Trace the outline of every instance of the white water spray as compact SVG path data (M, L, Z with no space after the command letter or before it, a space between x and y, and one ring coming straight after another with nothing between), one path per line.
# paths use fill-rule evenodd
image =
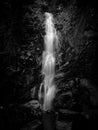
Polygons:
M43 93L41 92L42 86L41 87L39 93L39 100L41 99L40 97L43 97L43 101L42 108L44 111L51 110L52 108L52 103L55 96L56 89L55 85L53 81L54 77L55 59L55 57L53 55L53 41L55 37L54 28L52 20L53 19L51 15L48 13L46 13L46 23L45 21L46 29L45 41L46 49L45 47L46 51L45 49L46 56L45 54L43 58L44 63L43 66L43 70L42 70L44 75L45 75L43 87L45 88L43 88L44 92Z

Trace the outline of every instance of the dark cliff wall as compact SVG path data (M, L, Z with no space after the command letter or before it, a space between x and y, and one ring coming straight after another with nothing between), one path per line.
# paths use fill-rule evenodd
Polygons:
M94 1L90 2L76 1L69 1L65 0L59 1L44 1L44 2L40 0L36 1L28 0L21 0L16 2L11 0L5 0L0 3L1 8L0 9L0 114L2 118L0 121L2 125L2 122L6 123L10 129L15 129L15 128L19 130L21 126L35 119L41 113L39 109L33 107L33 104L38 104L32 100L38 100L38 91L40 84L43 80L43 76L41 75L42 65L42 55L44 48L44 37L45 31L43 22L45 18L43 13L46 11L52 12L55 20L55 27L59 33L59 37L58 48L55 47L56 66L55 67L55 78L54 80L58 91L54 102L55 110L64 109L69 109L74 111L92 113L94 112L88 112L88 109L96 108L98 104L97 95L97 57L97 34L98 18L96 8ZM90 114L91 117L93 114ZM19 128L16 128L17 125Z

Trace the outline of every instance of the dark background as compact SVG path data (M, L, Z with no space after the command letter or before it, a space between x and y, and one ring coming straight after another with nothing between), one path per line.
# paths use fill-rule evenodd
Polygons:
M59 52L57 52L57 56L62 53L61 62L56 64L56 72L58 71L64 75L63 77L59 77L57 73L56 74L55 81L59 91L56 96L54 103L54 107L57 113L59 118L58 120L67 122L67 124L71 122L73 123L72 127L76 127L78 125L83 126L83 121L85 118L84 126L90 123L93 130L97 123L98 113L98 93L97 70L97 55L98 29L98 25L97 4L95 0L87 1L77 0L76 4L75 4L77 8L75 12L77 16L73 18L72 25L68 29L67 33L65 36L64 24L66 25L67 21L63 19L64 17L62 14L61 20L59 17L63 11L71 5L72 1L65 0L52 1L48 1L48 5L37 4L40 6L35 7L34 1L19 0L15 1L9 0L0 1L0 130L11 129L17 130L22 129L34 129L33 126L39 127L41 130L42 119L42 113L37 102L38 98L38 90L43 78L40 74L41 72L41 64L38 63L41 61L41 56L44 49L43 43L42 36L44 36L44 31L40 23L39 19L35 16L33 20L31 19L32 11L27 7L33 6L34 11L41 7L41 13L48 11L53 12L54 15L60 19L56 26L59 31L61 31L62 36L61 47ZM62 66L69 61L69 65L66 67L62 67ZM25 20L26 13L30 13L30 17L27 16ZM59 5L63 5L60 9L56 9ZM59 68L59 63L61 67L61 71ZM68 110L66 111L63 114L63 110ZM83 120L81 116L81 112L83 116ZM64 14L66 16L66 10ZM88 115L89 119L86 119Z

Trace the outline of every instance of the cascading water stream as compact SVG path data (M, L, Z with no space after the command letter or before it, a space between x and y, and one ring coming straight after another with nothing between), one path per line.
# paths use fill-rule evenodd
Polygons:
M53 55L53 41L55 37L54 31L53 31L54 29L52 21L52 18L50 14L48 13L46 13L47 18L46 21L46 28L45 43L46 47L45 54L43 58L43 69L42 71L45 76L44 80L43 85L42 84L39 92L39 100L40 100L42 96L43 98L42 109L45 111L50 111L52 108L52 102L55 96L56 89L53 81L54 77L55 60L55 57ZM41 91L43 88L43 94Z

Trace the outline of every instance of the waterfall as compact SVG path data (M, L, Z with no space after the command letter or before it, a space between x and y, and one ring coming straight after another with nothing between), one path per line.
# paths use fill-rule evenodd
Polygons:
M54 74L55 62L55 58L53 54L53 41L55 37L54 28L52 20L53 19L51 15L48 13L44 14L46 15L46 28L45 43L46 47L45 54L43 58L43 67L42 71L45 76L43 85L43 89L41 85L39 93L40 97L39 95L40 100L42 96L43 100L42 108L44 111L51 110L52 108L52 103L55 96L56 88L53 80L54 78ZM41 90L42 88L44 91L43 93Z

